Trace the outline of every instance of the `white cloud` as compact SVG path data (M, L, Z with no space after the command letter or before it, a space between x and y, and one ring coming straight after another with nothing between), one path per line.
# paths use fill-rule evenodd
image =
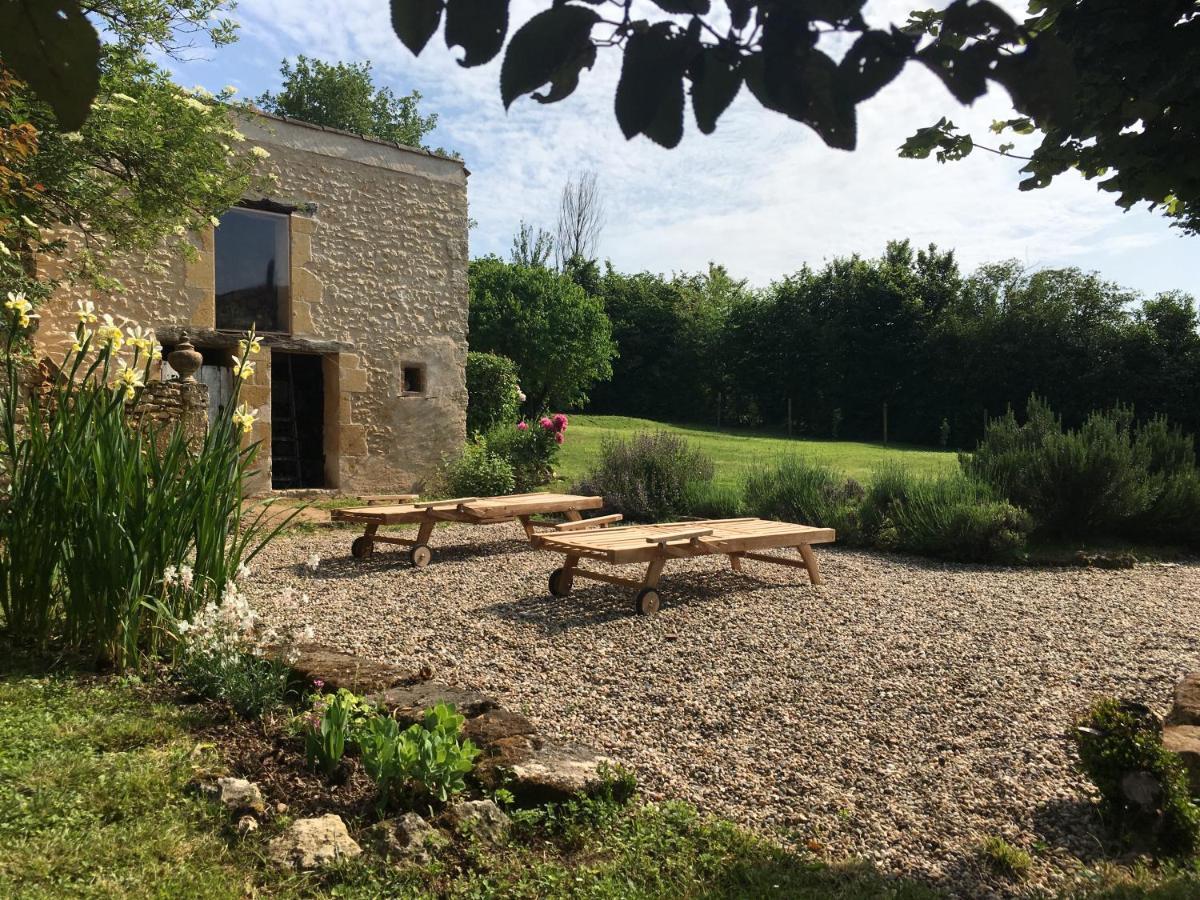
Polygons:
M979 135L993 119L1012 114L1002 93L994 92L969 109L960 108L930 74L913 69L860 109L859 149L852 154L828 149L810 129L762 109L744 90L711 137L701 136L690 123L682 146L668 152L641 138L626 142L611 109L620 55L602 49L595 71L584 73L579 90L565 102L544 106L524 97L506 115L498 91L499 59L482 68L462 69L437 34L420 58L413 58L391 31L386 4L375 0L315 0L300 5L286 0L242 0L238 10L245 42L222 52L228 61L253 48L256 68L270 74L281 57L303 53L331 60L371 60L381 80L404 92L416 86L442 118L432 142L460 151L470 167L470 213L480 224L472 235L472 251L505 253L520 218L551 227L562 183L576 170L597 169L609 213L600 251L623 270L694 271L713 259L760 285L808 263L847 253L878 254L888 239L899 237L955 248L965 265L1015 256L1035 265L1077 265L1100 268L1112 261L1149 289L1189 285L1160 283L1164 253L1179 264L1166 267L1171 277L1200 278L1200 264L1189 259L1197 239L1176 241L1163 220L1141 210L1123 216L1110 197L1076 176L1061 177L1049 190L1019 193L1017 163L981 152L953 165L898 159L895 148L916 129L946 115ZM903 20L913 0L876 0L867 10L873 23ZM521 23L546 0L514 0L512 20ZM1159 265L1138 268L1138 253L1152 247ZM1005 0L1004 6L1019 14L1022 0ZM248 95L272 85L246 85Z

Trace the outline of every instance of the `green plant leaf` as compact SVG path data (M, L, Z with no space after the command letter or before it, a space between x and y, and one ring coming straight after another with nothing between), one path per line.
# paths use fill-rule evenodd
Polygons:
M493 59L502 48L508 27L508 0L446 0L446 15L445 38L448 47L462 46L465 52L459 64L465 67L479 66Z
M869 99L898 76L906 63L914 46L914 40L899 32L868 31L861 35L850 48L839 63L839 69L845 80L849 94L857 102Z
M97 91L100 43L96 31L74 0L1 0L0 5L0 54L6 67L30 86L35 93L53 109L63 131L77 131L86 120Z
M691 92L693 109L700 132L710 134L715 130L717 121L735 98L742 84L742 77L737 59L730 60L729 55L714 47L705 47L693 62L690 73L692 83Z
M682 138L684 101L683 76L689 61L689 48L698 49L698 36L691 32L685 37L674 33L670 23L660 23L647 29L636 31L629 37L625 49L621 74L616 91L615 103L616 119L627 139L642 133L667 149L676 146Z
M393 29L404 45L416 55L420 54L438 27L444 5L444 0L391 0L391 15Z
M599 15L591 9L570 4L551 8L532 17L513 35L503 61L500 77L501 96L506 109L520 95L533 92L549 81L552 90L542 95L533 95L542 102L554 102L567 96L576 88L581 68L591 67L596 57L596 49L590 38L591 29L599 20Z

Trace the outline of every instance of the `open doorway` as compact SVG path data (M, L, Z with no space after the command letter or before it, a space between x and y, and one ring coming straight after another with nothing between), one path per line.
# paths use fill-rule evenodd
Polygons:
M276 489L321 488L325 486L324 417L325 397L322 358L318 355L274 351L271 360L272 408L272 487Z

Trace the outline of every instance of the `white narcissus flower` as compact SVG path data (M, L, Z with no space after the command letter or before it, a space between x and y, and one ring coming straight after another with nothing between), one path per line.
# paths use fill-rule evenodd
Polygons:
M232 371L234 375L242 380L246 380L250 378L254 375L254 363L248 361L243 363L239 361L233 365Z
M116 324L111 314L103 314L103 324L98 327L96 331L97 337L106 344L110 346L113 352L119 351L124 343L124 334L120 326Z
M113 383L115 387L124 389L127 400L132 400L136 395L136 389L144 386L140 372L127 365L122 367Z
M93 324L97 322L97 317L94 303L89 300L79 300L77 304L76 316L79 322L86 324Z
M251 154L260 159L265 159L269 158L271 154L264 148L260 146L255 146L251 148Z
M257 420L257 414L249 409L247 405L244 403L239 405L236 411L231 417L233 424L241 429L243 433L249 433Z
M184 565L179 568L179 580L180 586L186 590L191 588L194 578L193 569L189 566Z
M314 553L309 555L306 561L306 564L309 570L313 572L317 571L321 561L321 558L318 554Z
M12 256L11 252L7 246L7 245L0 241L0 255L7 256Z

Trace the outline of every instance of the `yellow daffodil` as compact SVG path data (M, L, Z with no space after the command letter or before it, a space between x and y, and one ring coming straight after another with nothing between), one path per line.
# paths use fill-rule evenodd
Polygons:
M31 314L33 307L23 292L8 292L5 307L16 314L19 327L26 328L31 324L32 318Z
M252 377L254 373L254 363L246 361L245 363L235 362L233 369L233 374L243 380L246 380Z
M243 402L232 416L232 421L236 427L240 427L243 433L249 433L257 419L257 415L252 411Z
M77 308L76 315L79 322L86 324L93 324L97 322L97 316L93 302L89 300L80 300L77 304Z
M132 400L136 395L136 389L143 386L143 382L139 371L128 366L124 366L119 372L114 382L114 387L123 388L125 392L125 396L126 400Z
M239 356L245 356L249 351L249 354L258 354L261 349L261 341L256 337L251 337L248 339L243 339L239 341Z
M144 329L139 325L134 325L128 329L126 336L126 341L130 346L135 348L140 351L149 353L154 345L154 332L151 330Z
M114 353L120 350L124 344L124 335L120 326L116 325L111 314L103 314L103 324L96 329L97 337L104 343L109 346Z

